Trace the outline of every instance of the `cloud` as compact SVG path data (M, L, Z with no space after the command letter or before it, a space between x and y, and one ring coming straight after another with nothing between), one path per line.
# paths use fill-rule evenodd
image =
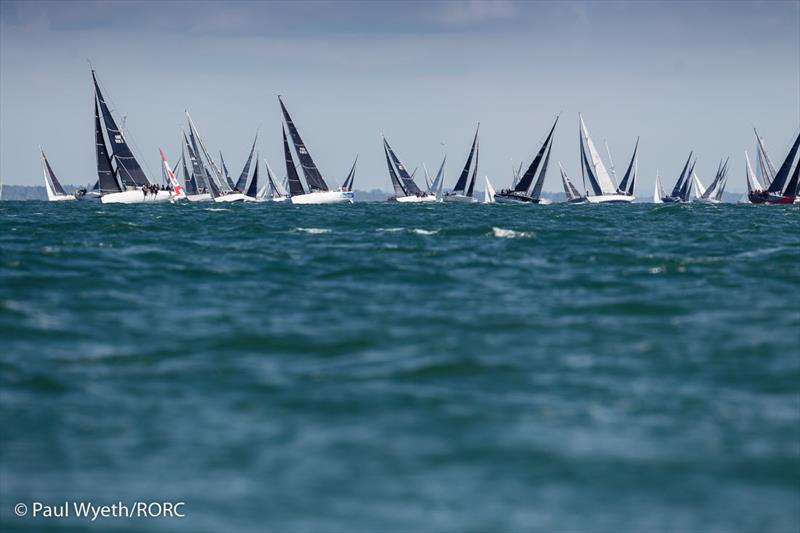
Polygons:
M509 19L513 17L516 13L516 8L514 3L508 0L454 0L441 3L440 21L448 25L469 25L475 23L487 21Z

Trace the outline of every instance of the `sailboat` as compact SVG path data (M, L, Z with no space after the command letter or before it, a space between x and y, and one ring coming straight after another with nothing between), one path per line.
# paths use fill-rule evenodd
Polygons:
M566 198L566 202L575 204L580 203L588 203L586 199L577 189L572 183L559 161L559 167Z
M693 173L695 196L694 201L704 203L720 203L722 198L727 180L728 163L729 159L724 162L721 159L714 179L707 189L705 188L696 173Z
M173 192L173 196L172 201L185 200L187 199L186 192L175 176L172 170L162 149L158 148L162 159L163 169L167 177L167 180L171 187Z
M692 162L692 158L693 152L690 153L678 179L675 184L670 194L661 197L663 203L683 203L690 201L691 190L694 183L693 174L696 161Z
M602 160L599 155L591 138L581 115L579 113L580 127L580 141L581 165L584 182L588 179L593 194L587 194L586 199L589 203L629 203L634 201L634 196L626 191L622 191L615 186Z
M252 145L252 146L245 164L236 183L231 185L231 189L235 192L244 192L246 187L250 169L255 150L258 134L257 132Z
M390 202L411 203L436 202L436 196L420 189L417 185L412 176L408 174L407 170L393 150L386 139L382 136L383 145L390 178L392 183L395 195L387 200Z
M357 154L353 164L340 189L342 191L353 191L353 187L356 169L357 164L358 160L358 154Z
M534 204L545 203L541 197L541 192L546 175L548 165L551 151L554 131L558 121L557 117L539 151L528 168L513 189L503 190L495 194L495 201L498 203L521 203ZM534 181L538 174L538 179Z
M320 173L287 110L280 96L278 96L284 120L288 129L308 187L307 193L299 179L295 165L288 146L285 129L283 133L287 170L287 174L289 176L291 200L292 204L319 204L352 203L354 199L354 191L345 191L340 188L339 190L331 191Z
M257 197L258 201L285 202L290 200L289 196L282 190L278 187L273 176L272 170L267 160L265 159L265 165L267 173L267 183Z
M209 202L214 200L208 186L209 182L206 178L206 171L197 152L197 144L193 137L191 143L184 132L183 137L184 142L183 147L188 155L192 170L190 174L186 166L186 156L184 156L183 163L183 171L186 191L188 200L194 202Z
M441 197L444 202L473 203L478 201L473 197L475 182L477 177L479 145L478 140L478 135L480 123L478 123L471 148L463 170L453 190L446 193ZM470 169L472 169L472 175L470 180ZM475 158L474 168L472 162Z
M660 174L657 169L657 174L655 183L652 203L658 204L663 203L662 199L666 196L662 185L661 180Z
M494 188L489 180L488 176L485 176L485 184L484 199L483 204L495 203L496 192Z
M98 83L95 71L91 70L95 92L95 134L99 193L102 203L139 203L169 201L172 197L172 192L168 190L148 191L151 184L131 150L123 132L118 126L105 100ZM103 125L112 149L108 149L103 133Z
M56 177L43 150L40 149L42 157L44 178L45 185L48 201L56 201L75 200L75 196L67 194Z
M748 193L748 198L751 203L788 204L794 203L798 196L798 167L800 167L800 161L796 164L794 173L790 176L791 170L800 145L800 135L799 133L783 163L767 186L765 182L766 190L756 191ZM750 185L750 180L748 175L748 188ZM759 137L759 145L763 148Z

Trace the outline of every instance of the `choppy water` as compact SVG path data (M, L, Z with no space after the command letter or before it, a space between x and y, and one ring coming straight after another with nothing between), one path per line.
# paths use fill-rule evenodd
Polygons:
M747 531L799 531L800 517L800 211L794 206L683 205L583 206L416 206L361 204L349 206L213 205L114 206L0 202L0 394L2 398L0 529L91 526L87 523L14 517L15 502L184 500L186 517L180 520L103 520L94 530L364 531L368 530Z

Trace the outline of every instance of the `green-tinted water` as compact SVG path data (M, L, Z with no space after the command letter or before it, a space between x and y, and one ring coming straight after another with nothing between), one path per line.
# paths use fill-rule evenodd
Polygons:
M419 206L356 204L351 206L207 205L120 206L0 202L0 392L3 427L0 462L0 524L3 528L90 527L88 522L14 516L14 503L186 501L181 520L101 520L92 529L149 530L319 531L323 530L798 531L800 520L800 215L796 206L679 205L585 206Z

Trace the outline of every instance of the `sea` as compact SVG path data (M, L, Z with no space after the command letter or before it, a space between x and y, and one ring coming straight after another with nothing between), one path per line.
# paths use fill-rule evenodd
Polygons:
M86 202L1 202L0 212L0 530L307 532L427 531L670 532L798 532L800 519L800 206L742 205L403 205L380 203L328 206L266 204L104 205ZM75 503L110 506L133 516L75 517ZM68 517L51 516L66 504Z

